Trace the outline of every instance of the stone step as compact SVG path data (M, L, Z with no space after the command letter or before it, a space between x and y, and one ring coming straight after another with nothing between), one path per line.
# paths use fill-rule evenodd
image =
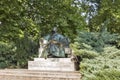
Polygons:
M57 72L59 71L39 71L22 69L14 70L15 69L11 70L0 70L0 80L80 80L81 76L79 72L75 71L76 72L72 72L66 71L68 72L62 71Z
M45 70L50 71L48 70L55 71L75 71L76 69L75 70L75 65L73 61L71 61L71 58L46 58L48 59L40 58L34 58L34 61L28 61L28 69L31 70L42 70L47 71Z
M19 72L20 71L21 72L32 73L30 72L35 73L33 72L38 73L36 72L40 73L38 72L42 73L40 72L47 73L45 72L49 73L47 72L53 72L51 71L46 71L38 70L34 70L22 69L0 69L0 73L1 71L4 72ZM60 74L61 73L67 73L74 74L78 74L78 71L72 71L74 72L68 71L59 71ZM58 71L54 71L54 73L57 73ZM52 74L53 73L51 73L51 74Z
M14 70L16 69L12 70L14 69L8 69L6 70L0 70L0 72L4 73L8 73L12 74L15 73L19 73L32 74L44 74L42 75L47 74L51 74L52 75L53 74L57 75L61 74L62 75L67 75L68 73L72 75L79 75L78 72L79 71L70 72L66 71L68 72L63 71L59 71L59 74L58 72L58 71L41 71L35 70L37 71L33 70L29 70L23 69ZM52 72L53 72L54 73L52 73Z

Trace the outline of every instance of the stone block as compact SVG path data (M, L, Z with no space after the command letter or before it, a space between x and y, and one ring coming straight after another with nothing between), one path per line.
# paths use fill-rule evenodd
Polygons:
M46 58L48 59L40 58L35 58L34 61L28 61L28 70L36 70L49 71L75 71L75 66L74 62L72 62L70 58Z

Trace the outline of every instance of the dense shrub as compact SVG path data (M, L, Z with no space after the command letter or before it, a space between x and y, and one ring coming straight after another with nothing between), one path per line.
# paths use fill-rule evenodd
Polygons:
M91 78L88 79L90 80L119 80L120 78L120 70L116 70L112 69L114 70L108 69L110 70L99 71L94 74L95 76Z
M27 68L28 61L32 59L36 56L38 55L36 54L38 50L37 42L33 41L30 39L26 37L24 37L20 39L15 41L16 42L5 42L1 41L0 44L0 68Z
M77 32L79 33L77 38L75 39L75 43L71 44L72 49L74 50L74 54L81 57L82 58L80 64L80 71L82 75L82 80L119 80L120 76L120 51L118 47L117 46L119 42L119 35L115 34L110 34L109 32L105 31L101 32L103 33L84 32Z
M96 53L96 52L83 49L84 50L79 50L74 53L76 54L82 58L86 58L91 59L95 58L95 57L99 55Z
M104 50L105 51L100 54L98 52L97 54L99 54L99 55L95 57L92 59L87 58L83 58L81 62L80 63L80 72L81 72L83 76L82 79L85 80L119 80L119 77L115 77L118 75L120 76L120 70L119 72L120 68L120 62L119 64L120 60L120 54L119 56L120 50L114 47L105 47ZM115 70L114 73L117 69L118 70L117 73L113 74L113 71L111 70ZM112 76L109 78L110 74ZM112 78L111 77L114 77L114 79Z
M98 52L102 52L104 47L107 45L113 45L111 46L115 45L116 46L120 43L118 43L120 39L119 37L120 37L118 34L110 34L109 32L105 31L101 32L97 33L99 32L78 32L78 36L75 40L75 42L79 43L79 48L77 49L81 49L94 50Z
M9 67L15 65L14 61L15 62L16 62L15 59L15 54L16 48L14 44L13 43L1 42L0 43L0 68L4 68Z
M37 42L34 41L30 39L26 36L27 37L22 38L18 41L15 42L17 48L16 51L17 56L16 54L17 63L17 67L23 68L27 68L27 64L29 60L35 58L33 57L37 55L35 54L39 51L38 50Z

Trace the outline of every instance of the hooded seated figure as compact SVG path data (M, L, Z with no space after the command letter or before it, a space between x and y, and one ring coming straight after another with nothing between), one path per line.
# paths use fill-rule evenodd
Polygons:
M57 32L57 28L56 27L52 29L54 30L51 31L51 34L49 34L43 38L44 40L48 41L48 42L44 51L42 54L46 54L48 58L63 58L67 57L65 53L66 53L65 50L65 48L69 48L69 43L70 43L69 39L58 33Z

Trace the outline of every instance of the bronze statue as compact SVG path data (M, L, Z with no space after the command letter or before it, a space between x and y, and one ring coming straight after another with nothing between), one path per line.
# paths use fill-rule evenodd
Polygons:
M57 28L56 27L52 29L51 34L49 34L41 39L40 41L39 56L40 57L56 58L63 58L68 57L69 54L71 54L71 49L69 47L70 42L69 39L58 33L57 32Z

